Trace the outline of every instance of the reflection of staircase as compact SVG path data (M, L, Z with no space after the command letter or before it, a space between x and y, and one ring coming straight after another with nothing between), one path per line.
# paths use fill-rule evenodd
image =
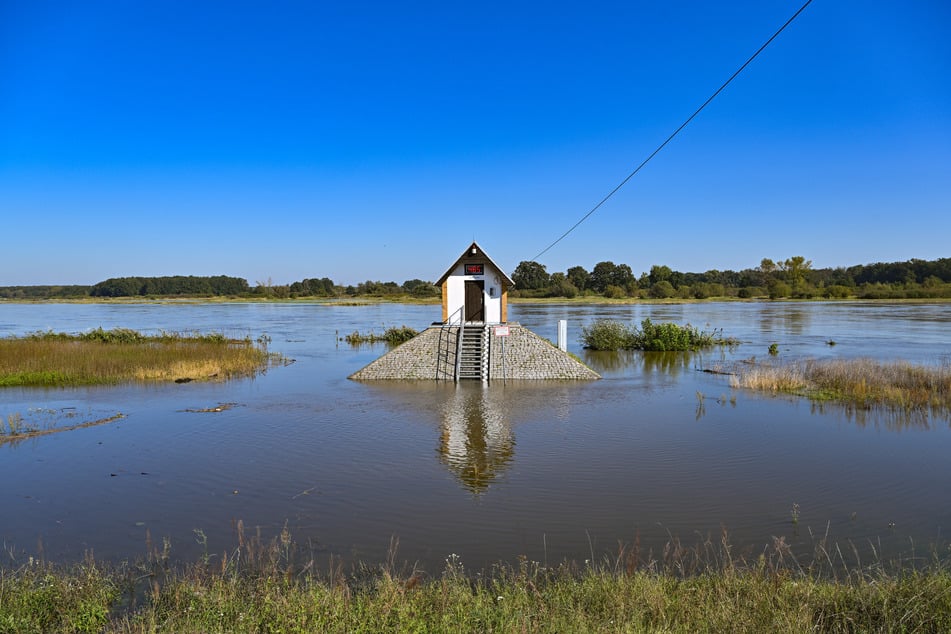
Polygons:
M487 328L483 326L467 326L462 329L462 340L460 345L458 365L457 380L470 379L487 380L488 358L488 338L486 334Z

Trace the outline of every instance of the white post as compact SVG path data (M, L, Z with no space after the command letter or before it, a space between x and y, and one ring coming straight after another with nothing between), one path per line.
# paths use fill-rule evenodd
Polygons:
M567 350L567 320L558 320L558 348L563 351Z

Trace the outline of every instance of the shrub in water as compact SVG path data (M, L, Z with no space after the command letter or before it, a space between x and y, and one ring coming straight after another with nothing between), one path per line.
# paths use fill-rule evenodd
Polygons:
M589 327L582 327L582 342L586 348L598 350L688 351L719 344L727 344L732 342L701 331L689 325L681 326L673 323L653 324L650 319L643 319L640 329L633 328L615 320L598 320Z
M703 335L690 326L681 327L673 323L653 324L648 318L642 321L641 331L635 339L635 348L643 350L658 351L678 351L694 349L699 346L699 342Z
M401 327L390 327L381 335L371 332L363 334L358 331L352 333L345 336L345 340L352 345L358 345L366 343L386 342L393 345L398 345L410 340L418 334L417 331L405 325Z
M634 333L630 327L618 321L601 319L596 321L589 326L583 326L581 337L584 347L595 350L615 350L627 349Z
M405 326L399 328L395 327L391 327L386 330L383 337L386 341L392 344L401 344L415 337L418 333L415 329Z

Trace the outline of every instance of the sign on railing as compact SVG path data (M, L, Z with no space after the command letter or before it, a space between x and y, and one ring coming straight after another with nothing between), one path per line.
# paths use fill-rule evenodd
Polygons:
M500 337L504 337L509 336L509 326L494 326L494 332L495 336Z

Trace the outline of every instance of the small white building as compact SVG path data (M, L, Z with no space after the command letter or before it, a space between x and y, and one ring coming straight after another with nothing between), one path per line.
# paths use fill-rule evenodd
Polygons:
M507 298L508 289L514 286L514 282L482 249L477 243L473 242L457 260L436 283L442 289L442 320L444 324L460 324L463 320L467 323L502 324L507 322Z

